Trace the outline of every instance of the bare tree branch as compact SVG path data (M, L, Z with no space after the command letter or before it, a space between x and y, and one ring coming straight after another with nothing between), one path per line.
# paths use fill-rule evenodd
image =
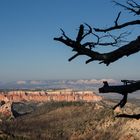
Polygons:
M88 32L84 34L82 39L83 39L90 34L92 34L92 30L91 26L86 23L85 24L89 29L89 31Z
M113 107L114 110L118 107L120 106L121 108L124 107L127 102L128 93L124 94L122 99L118 104Z
M77 43L80 43L83 38L84 30L84 26L81 24L79 28L79 30L76 40Z
M112 34L112 32L118 30L123 29L129 26L140 25L140 21L139 19L130 21L123 23L118 23L121 13L122 12L119 12L114 22L115 23L113 26L106 28L91 28L91 26L87 24L81 24L78 31L76 39L74 40L68 37L62 29L61 28L62 34L62 36L53 39L60 42L66 45L67 46L72 48L72 51L74 51L77 53L68 60L70 61L74 59L78 56L81 55L85 55L89 57L89 58L86 62L86 64L91 62L94 61L99 61L99 64L103 63L107 65L107 66L125 56L128 56L136 53L140 51L140 35L135 39L129 42L124 38L130 34L131 33L125 32L121 33L121 34L116 36ZM102 93L115 92L123 95L123 97L121 101L115 106L114 105L114 109L119 106L122 107L126 104L127 100L128 93L131 93L140 90L140 81L124 80L121 81L125 84L124 85L110 86L109 86L107 82L104 82L104 86L98 90ZM136 15L140 15L140 5L136 2L133 0L128 0L126 1L126 5L119 3L115 0L115 4L120 6ZM114 50L106 53L100 53L100 51L95 51L95 49L93 49L97 46L99 47L106 46L111 46L111 47L115 46L119 47ZM89 41L83 42L85 38L85 37L89 37L91 34L93 38L93 41ZM89 29L85 29L86 26Z
M115 21L114 20L115 24L115 25L108 28L103 29L99 28L92 28L97 32L106 32L114 30L121 29L128 26L136 25L140 25L140 20L135 20L123 23L124 24L118 24L118 21L120 17L121 13L122 12L119 12ZM136 14L136 15L140 15L140 5L136 3L136 2L132 0L128 0L127 2L128 6L122 4L115 1L113 1L115 4L120 6Z
M87 61L85 62L88 63L92 61L96 61L95 60L105 64L108 65L113 62L117 61L119 59L124 56L128 56L137 52L140 51L140 36L135 40L111 52L107 53L100 53L92 50L88 48L86 48L86 45L95 45L94 43L92 44L92 42L88 42L83 44L80 44L82 43L78 41L78 45L77 42L77 38L76 41L73 40L66 36L66 35L63 30L63 36L62 36L58 38L54 38L54 40L61 42L70 47L74 49L72 50L77 52L77 54L73 57L71 57L73 58L69 60L71 60L78 56L79 55L86 55L90 57L91 58ZM82 30L84 30L83 25L82 29L83 28ZM79 40L81 41L81 37ZM109 44L105 44L103 45L107 45ZM79 36L79 31L78 34ZM82 35L84 34L83 32ZM100 42L99 44L101 45Z
M124 85L110 86L108 85L107 81L102 82L104 83L104 86L101 88L99 88L99 92L102 93L113 93L111 92L122 94L123 96L123 98L118 104L113 107L113 109L114 109L119 106L122 108L127 103L127 99L128 93L130 93L134 92L138 90L140 90L140 81L128 80L123 80L121 81L125 84Z
M119 12L117 17L115 21L115 26L118 26L118 22L121 12Z
M97 32L106 32L114 30L121 29L128 26L135 25L140 25L140 20L136 20L128 22L115 26L117 25L115 25L106 29L94 28L93 29Z
M128 0L127 3L128 4L132 7L135 8L140 8L140 5L138 4L133 0Z
M99 92L102 93L107 93L111 92L118 93L123 95L127 93L132 93L138 90L140 90L140 81L136 81L134 82L130 83L132 82L129 83L129 81L127 84L114 86L109 86L109 84L107 85L103 84L105 85L101 88L99 88ZM104 84L106 82L105 80ZM127 81L126 79L125 81Z
M69 59L68 61L72 61L72 60L81 54L78 53L76 54L70 58Z
M131 12L135 13L136 15L140 15L140 5L138 5L135 1L131 0L128 0L127 2L128 6L122 4L115 1L113 1L115 4L120 6Z

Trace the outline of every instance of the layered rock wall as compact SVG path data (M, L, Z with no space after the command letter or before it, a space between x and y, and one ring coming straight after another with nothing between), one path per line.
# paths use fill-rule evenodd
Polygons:
M49 92L43 91L10 91L5 93L3 92L0 93L0 101L11 102L15 102L28 101L39 102L56 101L84 101L89 102L98 101L102 99L102 98L95 93L91 91L80 91L64 90L60 90L58 91L47 91Z
M13 102L42 102L59 101L80 101L91 102L100 101L102 98L94 93L95 92L89 91L81 91L63 90L59 90L55 91L21 91L14 91L4 92L0 92L0 104L1 102L0 109L0 113L1 113L8 116L12 114L11 110L11 106Z

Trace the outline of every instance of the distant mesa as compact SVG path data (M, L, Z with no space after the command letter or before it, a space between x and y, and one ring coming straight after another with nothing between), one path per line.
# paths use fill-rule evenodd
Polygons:
M77 101L92 102L96 102L102 100L102 97L96 94L95 92L91 91L74 91L70 89L65 89L63 90L59 90L41 91L24 91L22 90L18 91L14 91L0 92L0 100L1 104L0 111L1 113L6 115L10 114L11 110L12 103L16 103L23 102L41 102L60 101L68 101L66 102L73 101ZM21 103L20 105L22 104L23 107L23 104Z
M96 92L90 91L74 91L70 89L65 89L63 90L58 90L42 91L23 91L23 90L3 92L0 92L0 101L7 102L15 102L30 101L39 102L56 101L84 101L89 102L98 101L102 99L102 98L95 93Z

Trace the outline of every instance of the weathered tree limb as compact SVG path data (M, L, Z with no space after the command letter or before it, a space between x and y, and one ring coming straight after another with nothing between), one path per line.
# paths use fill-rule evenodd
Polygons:
M140 15L140 5L134 1L132 0L127 0L127 4L128 6L122 4L115 1L114 2L115 4L120 6L133 13L137 15Z
M136 37L138 38L134 40L129 43L124 45L125 44L121 45L120 43L125 42L126 44L126 41L122 40L123 34L117 37L112 35L111 34L110 32L114 30L121 29L128 26L136 25L140 25L140 20L135 20L123 23L124 24L118 24L118 21L120 17L121 12L119 12L117 16L115 21L115 25L105 29L98 28L94 28L92 29L88 24L84 24L88 27L88 30L83 29L85 28L83 24L80 25L78 33L76 39L74 40L68 37L62 29L61 28L62 34L62 36L57 38L54 38L54 40L58 41L74 49L72 50L78 53L76 53L76 54L69 59L69 61L73 60L75 58L80 55L85 55L90 57L89 60L86 61L86 64L93 61L99 61L100 64L103 63L107 65L107 66L111 63L115 62L116 61L124 56L128 56L132 54L136 53L140 51L140 36ZM126 5L119 3L114 0L117 6L118 5L139 15L140 9L140 5L136 2L133 0L127 0ZM120 47L115 50L111 51L107 53L102 53L95 51L93 51L93 48L95 48L95 46L118 46ZM96 39L96 41L90 42L81 43L85 37L90 36L88 35L93 35ZM106 33L104 36L100 37L95 33L97 32L104 32ZM109 40L109 42L101 42L102 38L104 38L104 40ZM108 37L109 39L106 38ZM93 32L94 30L94 34ZM113 39L113 43L112 41Z
M136 25L140 25L140 20L135 20L123 23L124 24L118 24L118 20L120 17L121 12L119 12L115 21L114 20L115 25L108 28L103 29L99 28L92 28L97 32L107 32L109 31L121 29L128 26ZM127 2L126 2L128 6L122 4L114 0L113 2L117 5L118 5L129 11L130 11L136 15L140 15L140 5L134 1L132 0L127 0Z
M105 63L103 64L109 65L111 63L116 61L124 56L128 56L132 54L137 53L139 50L140 52L140 36L138 36L138 38L136 40L132 41L129 43L111 52L107 53L100 53L92 50L88 48L86 48L86 43L82 44L79 42L80 38L79 41L78 39L78 44L76 39L76 41L71 39L65 35L64 31L62 36L58 38L54 38L54 40L61 42L70 47L74 49L72 50L77 52L77 54L73 57L71 57L73 58L68 60L71 60L75 58L79 55L85 55L90 57L90 59L85 62L88 63L92 61L100 61L100 63Z
M109 86L105 85L101 88L99 88L99 92L102 93L106 93L113 92L118 93L124 95L124 94L129 93L136 92L134 91L140 90L140 81L135 82L130 84L123 85L111 86L107 85Z
M135 21L130 21L119 25L117 24L114 25L114 26L104 29L96 28L92 28L97 32L106 32L114 30L121 29L128 26L135 25L140 25L140 20L133 20Z
M119 105L121 108L124 107L127 102L128 93L124 94L122 99L118 104L113 107L114 111Z
M110 86L108 85L107 81L102 82L104 83L104 86L101 88L99 88L99 93L108 93L112 92L122 94L123 96L122 100L116 105L112 108L114 109L119 106L122 108L123 107L124 107L127 102L127 99L128 93L136 92L134 91L140 90L140 81L124 80L121 81L125 84L124 85Z
M135 39L130 42L129 43L123 40L122 41L122 37L123 39L125 34L123 33L118 36L117 34L117 37L111 34L111 30L112 31L120 29L124 29L126 27L136 25L140 25L140 21L139 19L122 23L123 24L118 23L121 13L122 12L119 12L114 22L115 24L112 26L104 29L100 28L91 28L88 24L84 24L88 27L88 30L84 30L85 26L82 24L80 25L78 33L76 39L74 40L68 37L62 29L61 28L62 33L62 37L54 38L54 40L58 41L73 49L74 50L71 50L76 52L77 53L68 60L70 61L74 59L78 56L81 55L85 55L89 57L89 58L86 62L86 64L93 61L99 61L100 64L103 63L107 65L107 66L125 56L128 56L136 53L140 51L140 35ZM123 99L114 107L114 109L119 106L122 107L126 104L127 100L128 93L131 93L140 90L140 81L121 80L125 84L123 85L113 86L109 86L107 82L104 82L104 86L98 90L100 91L98 92L104 93L113 92L118 93L123 95ZM124 5L115 1L114 2L118 5L135 14L136 15L140 15L140 4L137 3L133 0L127 0L126 5ZM107 53L101 53L97 51L93 51L96 46L117 46L119 47L115 50L111 51ZM90 36L88 35L93 35L94 41L86 42L82 43L85 37ZM124 43L125 42L125 45L119 44L123 42ZM102 37L98 35L102 34ZM105 40L110 40L108 41Z
M121 12L119 12L115 21L115 26L118 26L118 21L121 14Z

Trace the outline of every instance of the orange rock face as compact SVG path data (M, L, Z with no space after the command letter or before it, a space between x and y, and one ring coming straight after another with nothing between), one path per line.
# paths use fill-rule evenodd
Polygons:
M13 103L8 102L6 103L0 107L0 113L4 115L5 116L10 116L12 114L11 111L11 104Z
M102 98L94 93L95 92L89 91L82 91L84 92L76 91L78 92L74 91L61 90L59 91L47 91L49 92L41 91L12 91L5 93L1 92L0 95L0 101L10 102L14 102L29 101L39 102L56 101L84 101L89 102L100 101Z
M77 91L67 90L61 90L57 91L47 91L49 92L43 91L10 91L6 93L2 92L0 92L0 100L1 104L0 109L0 113L1 113L5 115L10 115L11 113L11 106L12 102L22 102L26 101L27 102L41 102L58 101L78 101L93 102L102 100L102 97L99 96L95 93L91 91Z

